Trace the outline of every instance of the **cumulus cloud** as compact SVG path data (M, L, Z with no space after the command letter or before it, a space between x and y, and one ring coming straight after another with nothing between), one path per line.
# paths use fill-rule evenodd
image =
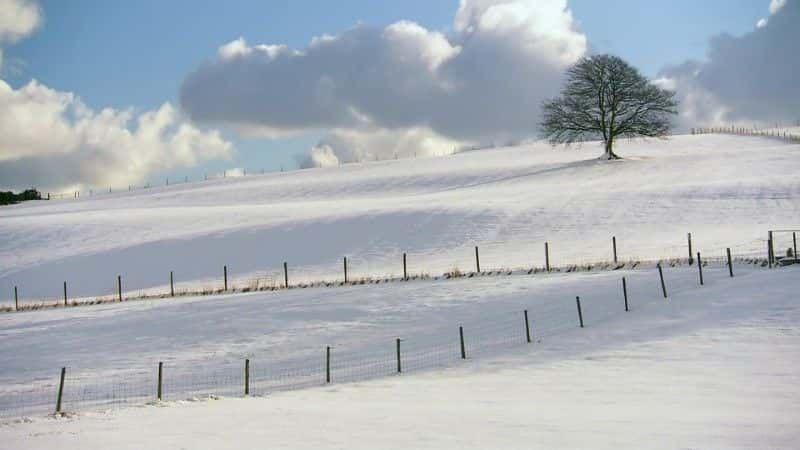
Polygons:
M342 162L351 162L370 161L383 159L417 157L450 154L465 146L463 142L445 137L426 127L414 127L399 129L339 129L328 132L317 145L312 148L309 154L298 159L301 168L337 166Z
M204 131L187 122L173 106L167 102L157 109L136 114L132 111L107 108L97 111L86 106L74 94L51 89L34 80L16 90L0 79L0 188L19 188L33 185L46 188L56 188L79 185L120 186L142 181L149 172L183 166L190 166L207 159L229 157L233 147L216 130Z
M41 21L41 14L37 2L30 0L0 0L0 66L2 66L3 60L3 52L2 45L13 43L31 34L39 25Z
M769 8L772 15L765 24L740 37L724 34L711 38L707 61L689 61L678 66L665 68L660 75L662 82L673 83L681 103L681 120L685 127L736 123L751 124L795 121L800 119L800 83L797 78L800 68L800 55L795 47L800 38L800 1L773 0Z
M317 37L303 50L292 50L282 45L250 45L240 38L220 47L217 59L201 66L184 80L180 94L181 105L194 120L235 127L248 133L272 137L312 130L328 132L305 161L306 165L320 165L364 159L448 152L464 143L487 143L520 139L535 134L540 102L558 92L564 69L586 53L586 37L576 29L565 0L461 0L451 33L430 30L406 20L381 28L359 25L336 35Z
M321 143L312 148L308 155L298 158L298 162L301 168L309 168L332 167L340 164L339 158L335 153L330 145Z
M0 43L14 42L31 34L39 25L41 21L41 16L39 7L34 1L28 0L0 0Z

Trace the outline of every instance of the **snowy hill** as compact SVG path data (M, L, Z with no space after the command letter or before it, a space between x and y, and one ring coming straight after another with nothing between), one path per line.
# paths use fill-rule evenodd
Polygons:
M729 245L738 254L763 254L766 229L796 226L800 215L800 146L766 138L708 135L674 137L666 141L621 142L619 152L627 159L610 163L596 160L597 145L567 150L542 144L471 152L445 157L380 162L225 179L68 200L30 203L0 208L0 300L11 301L15 285L24 301L61 298L63 281L68 281L71 297L115 293L117 275L122 275L125 292L153 288L163 293L172 270L179 288L221 287L222 265L228 265L232 285L249 284L254 277L269 285L282 283L281 262L288 261L292 282L341 278L341 257L348 256L351 278L402 274L401 254L408 252L409 272L435 275L458 268L462 271L474 269L473 246L479 245L484 268L543 266L543 243L549 240L552 265L611 259L610 236L616 235L621 260L686 256L686 232L692 232L698 249L720 256Z
M605 271L463 278L158 299L0 314L0 439L15 448L102 448L118 434L129 448L230 448L254 446L377 448L390 436L394 447L530 447L640 448L645 439L655 447L789 447L797 440L797 339L797 265L772 270L738 259L734 279L718 260L704 268L705 284L700 287L697 266L665 264L666 300L653 263ZM480 246L482 270L544 265L543 243L548 242L553 266L611 259L611 236L616 236L621 261L686 257L686 233L691 231L695 250L713 258L731 246L736 257L764 256L767 229L797 227L800 214L800 147L776 139L705 134L620 144L621 161L599 161L596 145L568 150L541 145L477 151L447 157L391 161L217 180L71 200L22 204L0 209L0 299L10 301L14 286L20 287L23 302L59 298L63 280L69 280L70 298L115 293L118 273L126 291L165 292L170 270L183 288L221 287L222 265L228 265L232 285L282 282L281 262L288 261L291 282L342 278L342 256L347 256L351 278L402 274L402 254L407 252L410 274L474 270L474 246ZM267 397L186 405L184 398L242 395L244 359L248 359L250 394ZM57 420L42 418L52 411L60 367L67 367L63 410L78 416ZM153 401L158 362L165 367L163 408L114 409ZM281 394L277 391L326 385L325 351L331 347L330 374L335 387ZM397 376L396 339L402 339L403 376ZM530 319L533 343L526 342L523 310ZM246 427L241 442L227 432ZM202 429L213 430L216 440L204 441ZM463 361L459 346L459 326L465 337ZM456 428L465 423L472 431L462 435ZM581 317L576 316L577 295L582 299Z
M53 411L58 363L69 364L64 409L72 414L54 420L28 410L32 418L0 425L0 439L9 448L162 448L166 449L277 448L608 448L795 448L798 440L800 365L798 358L800 306L791 294L800 288L799 267L748 270L737 266L735 279L722 270L708 271L705 286L699 287L693 270L668 270L669 301L661 298L654 272L630 273L561 274L551 278L503 277L435 283L404 283L332 290L298 290L278 295L255 294L164 302L140 302L6 314L1 334L15 342L2 348L0 405L14 390L27 387L19 381L32 372L46 389L34 390L46 411ZM186 385L213 386L219 393L225 386L205 384L216 375L209 367L229 366L225 374L235 388L224 395L240 397L244 356L261 368L308 349L316 355L315 371L323 373L324 344L332 345L334 361L346 358L345 348L355 345L358 337L362 345L385 347L387 373L382 379L341 385L337 379L347 374L346 363L333 372L334 384L327 387L319 376L314 389L280 393L258 389L255 398L229 398L200 402L177 390ZM481 331L473 325L487 322L500 312L513 312L518 337L522 332L520 311L530 307L536 341L530 345L521 340L478 358L458 359L456 326L464 323L468 342L475 342ZM393 336L403 336L404 346L413 345L420 332L436 329L449 341L452 358L436 371L393 374ZM165 359L166 403L96 412L79 409L81 399L98 396L98 387L113 386L105 397L114 403L141 392L140 406L154 398L156 361ZM631 279L631 312L623 312L618 283L620 274ZM578 328L572 295L579 292L586 303L586 328ZM546 318L568 326L555 335ZM140 383L131 384L131 370L144 370Z

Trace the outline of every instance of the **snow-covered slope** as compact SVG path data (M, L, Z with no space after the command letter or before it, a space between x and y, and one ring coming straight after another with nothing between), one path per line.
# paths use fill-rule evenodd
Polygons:
M594 448L598 449L751 448L795 449L800 438L800 362L797 351L800 340L800 305L790 293L800 288L799 270L793 267L770 271L761 269L732 278L714 272L708 285L675 292L668 301L640 304L651 292L637 290L633 310L606 322L596 322L529 344L520 344L493 358L464 361L446 370L397 376L362 383L275 394L260 398L228 398L205 402L168 402L153 406L81 414L70 418L39 418L0 426L0 440L6 448L118 449L329 448L367 449L380 448L487 448L518 449ZM556 282L561 292L602 290L605 275L566 275ZM48 310L44 314L77 314L94 308ZM20 313L42 325L49 321L34 313ZM116 322L106 311L95 318L104 324ZM519 302L544 293L536 289L527 296L520 293ZM120 339L121 348L132 349L127 339ZM461 305L470 310L471 299ZM124 317L134 312L116 311Z
M0 209L0 301L10 301L17 285L23 301L60 298L65 280L71 297L115 293L117 275L121 275L126 292L155 287L163 291L172 270L179 287L221 287L222 266L227 264L232 283L242 284L257 276L267 283L280 283L282 261L289 262L290 282L341 278L341 257L348 256L351 277L402 274L401 254L408 251L409 272L437 274L454 269L473 270L473 245L481 246L482 268L542 266L544 261L543 242L549 241L553 265L611 259L610 236L616 235L621 259L685 256L686 232L692 232L698 250L719 255L729 245L738 254L763 253L767 228L797 226L800 209L800 146L769 139L732 136L676 136L666 141L621 142L618 149L625 161L599 162L596 144L570 150L539 145L469 152L448 157L379 162L209 181L60 201L28 203Z

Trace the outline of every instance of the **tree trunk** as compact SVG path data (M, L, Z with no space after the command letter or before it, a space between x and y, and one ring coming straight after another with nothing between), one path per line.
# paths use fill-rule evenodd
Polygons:
M608 139L605 144L605 148L604 159L611 160L621 159L620 158L620 157L616 155L613 151L613 141L612 139Z

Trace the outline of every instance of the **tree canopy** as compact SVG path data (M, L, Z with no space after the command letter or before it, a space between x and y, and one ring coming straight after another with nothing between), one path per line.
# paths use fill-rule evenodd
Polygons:
M601 138L604 142L606 159L619 159L612 149L617 137L665 137L671 128L671 116L677 113L677 103L672 92L654 85L635 68L620 58L612 55L596 55L583 58L567 70L566 80L559 97L545 101L543 105L542 134L553 144L563 143L568 144Z

